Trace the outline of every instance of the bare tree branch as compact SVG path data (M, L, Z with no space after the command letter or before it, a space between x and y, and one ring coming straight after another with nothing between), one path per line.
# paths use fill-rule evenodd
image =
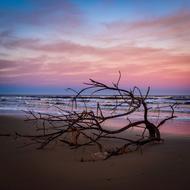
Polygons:
M170 105L171 113L170 115L156 124L149 120L149 113L151 109L148 106L147 100L150 90L149 86L144 96L139 88L135 86L132 90L128 90L118 87L121 79L121 73L119 70L119 76L117 82L110 85L91 79L89 83L84 83L88 86L77 92L75 90L71 89L76 95L72 99L72 106L71 110L57 107L62 115L57 115L36 113L28 111L26 121L33 121L39 124L37 131L41 134L36 134L30 135L15 133L16 137L24 138L28 138L39 144L38 148L41 149L53 142L57 140L73 148L80 148L80 147L93 145L97 147L99 154L94 155L101 155L103 159L107 159L113 156L124 154L131 151L131 147L135 147L134 150L135 150L144 145L151 142L162 142L161 135L159 129L165 122L176 117L174 114L176 104ZM78 100L83 97L83 93L87 93L91 97L100 92L108 92L113 95L111 97L114 104L111 109L111 114L106 113L102 108L101 102L96 102L96 109L90 109L88 105L88 101L82 100L84 109L77 109ZM111 121L122 117L126 117L125 124L119 128L109 129L104 125L107 121ZM118 146L111 148L106 148L105 139L110 140L115 140L119 141ZM140 133L135 139L133 136L125 137L121 136L121 134L125 135L129 134L130 128ZM129 119L129 116L137 114L140 109L143 114L142 118L138 120ZM0 134L0 136L10 136L10 134ZM122 112L118 110L123 106L124 108Z

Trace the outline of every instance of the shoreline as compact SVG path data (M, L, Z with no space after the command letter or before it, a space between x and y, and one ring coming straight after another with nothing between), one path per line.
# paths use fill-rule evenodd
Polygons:
M107 161L85 162L80 162L81 157L88 151L88 148L77 150L71 150L65 145L52 146L48 147L43 150L36 150L34 146L28 146L20 148L24 142L7 137L0 137L0 166L1 170L0 177L0 189L7 190L23 190L44 189L48 190L52 189L87 190L91 189L94 190L100 189L111 190L119 189L123 190L128 189L132 189L136 190L140 189L144 189L148 190L154 188L155 190L166 189L170 189L174 190L181 189L190 189L189 181L190 177L189 178L190 164L189 166L190 154L189 150L190 142L190 136L179 135L175 135L168 133L161 133L165 141L163 144L153 145L150 144L142 147L142 152L138 151L120 156L113 157ZM23 121L23 118L14 117L0 116L0 132L19 131L30 131L30 124Z
M185 136L190 137L190 117L187 121L187 119L182 119L174 118L174 119L167 121L162 127L161 125L160 131L162 134L178 136ZM17 119L26 119L26 114L22 111L11 111L5 110L7 111L0 111L0 117L14 118ZM114 128L118 126L125 125L125 119L123 118L118 118L109 122L108 123L110 127L110 128ZM158 119L149 119L154 123ZM133 119L137 120L140 118L135 118Z

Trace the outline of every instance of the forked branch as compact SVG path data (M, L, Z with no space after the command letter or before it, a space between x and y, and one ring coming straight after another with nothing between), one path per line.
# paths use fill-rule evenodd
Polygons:
M150 88L149 86L144 96L138 87L135 87L131 90L127 90L123 88L119 87L119 85L121 78L121 74L119 71L119 76L117 82L110 85L91 79L88 83L84 83L88 86L77 92L73 90L76 94L72 99L72 103L75 105L70 110L62 108L59 108L62 114L62 115L45 114L29 112L30 117L27 117L27 121L32 121L38 123L37 132L41 134L25 135L16 133L17 137L28 138L40 145L37 148L43 148L53 142L58 141L68 145L72 148L78 148L86 146L95 146L99 150L94 155L95 161L98 154L101 159L107 159L113 156L124 154L137 149L150 142L160 142L162 141L159 129L164 123L171 119L175 118L174 112L175 105L170 105L171 113L170 115L156 124L151 120L149 120L149 114L151 110L148 106L147 99L149 96ZM99 102L97 92L102 94L107 93L111 94L112 107L111 105L109 111L102 108L101 102ZM90 95L87 97L96 97L96 106L93 110L86 102L83 110L77 108L80 100L85 98L84 93ZM112 129L104 125L110 121L120 119L124 118L124 122L123 126ZM142 117L138 121L134 116L140 112L142 113ZM131 134L131 129L139 134L137 137ZM109 141L111 144L111 148L106 146ZM116 140L117 142L115 146L113 144Z

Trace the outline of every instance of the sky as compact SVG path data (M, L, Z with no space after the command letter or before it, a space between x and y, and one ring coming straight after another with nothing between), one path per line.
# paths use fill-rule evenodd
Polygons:
M190 95L190 0L160 0L158 1L150 0L40 0L0 0L0 94L58 94L65 93L65 89L69 87L77 89L84 87L83 83L90 78L109 84L116 81L118 77L118 71L121 71L122 77L120 84L122 88L130 88L134 86L139 86L142 90L150 86L152 94L186 94Z

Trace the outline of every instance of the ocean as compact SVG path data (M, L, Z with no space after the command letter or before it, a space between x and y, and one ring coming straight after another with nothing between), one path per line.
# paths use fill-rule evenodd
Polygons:
M64 113L64 110L71 110L73 107L72 100L73 96L39 95L0 95L0 114L13 113L13 114L20 113L23 111L31 111L37 113L57 114L60 115ZM174 119L181 120L190 120L190 96L187 95L183 96L176 95L176 96L171 95L163 96L159 96L153 95L155 96L149 96L146 101L150 109L149 118L165 117L171 113L171 109L169 105L176 103L175 112L176 118ZM81 111L87 107L88 107L88 110L95 110L98 102L101 107L102 111L108 114L113 114L113 108L115 104L115 100L113 96L105 95L99 96L83 96L77 99L77 110ZM128 109L127 104L123 104L117 108L117 112L124 112ZM142 117L142 107L138 111L133 114L133 117L139 118ZM123 100L119 97L117 97L117 102L121 102Z

